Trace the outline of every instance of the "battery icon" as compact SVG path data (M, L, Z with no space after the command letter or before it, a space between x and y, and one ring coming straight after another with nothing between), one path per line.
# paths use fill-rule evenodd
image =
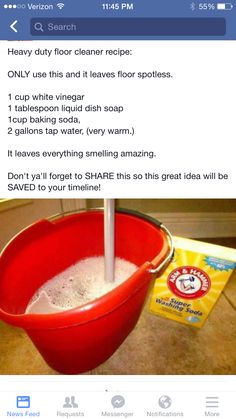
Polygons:
M217 9L220 10L232 10L233 8L233 4L231 3L217 3Z

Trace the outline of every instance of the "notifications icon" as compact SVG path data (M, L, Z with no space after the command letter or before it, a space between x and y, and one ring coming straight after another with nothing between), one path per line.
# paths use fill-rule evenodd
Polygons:
M159 399L158 402L159 406L163 409L166 409L170 407L172 403L172 401L170 397L166 395L162 395Z
M119 395L116 395L112 397L111 402L112 406L115 408L120 408L124 406L125 404L125 398L123 396Z

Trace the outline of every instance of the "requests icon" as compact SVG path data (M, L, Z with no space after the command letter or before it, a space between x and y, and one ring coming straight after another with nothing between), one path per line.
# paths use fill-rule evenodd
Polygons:
M65 397L65 401L63 407L64 408L78 408L78 405L75 400L75 396L67 397L69 396Z

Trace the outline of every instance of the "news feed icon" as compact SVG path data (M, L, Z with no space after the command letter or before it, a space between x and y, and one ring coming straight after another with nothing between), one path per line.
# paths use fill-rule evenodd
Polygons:
M17 408L30 408L30 397L28 396L17 396L16 402Z

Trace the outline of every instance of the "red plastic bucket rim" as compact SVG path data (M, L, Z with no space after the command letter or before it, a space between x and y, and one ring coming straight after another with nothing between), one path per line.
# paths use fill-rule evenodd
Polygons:
M150 273L155 274L159 273L163 268L165 266L170 262L173 257L174 251L174 245L171 233L160 221L148 215L135 210L128 209L122 208L116 208L115 212L134 216L142 219L147 221L155 226L159 227L165 234L167 238L169 245L169 252L164 260L159 264L160 254L162 258L162 252L151 262L152 268L150 268ZM53 221L64 216L80 213L86 212L97 212L95 211L103 212L105 208L99 207L100 208L82 209L73 211L69 211L56 214L47 218L48 221ZM1 258L1 252L0 255Z
M36 320L40 320L40 327L37 328L55 328L54 321L66 319L69 316L75 315L80 317L79 321L73 323L73 326L80 325L97 319L116 309L127 302L128 297L118 304L114 304L106 314L99 310L96 316L91 320L88 312L95 306L99 306L101 307L110 300L114 298L117 293L117 289L125 289L125 287L131 287L134 282L137 275L146 274L152 277L160 272L171 260L174 253L174 249L172 237L168 229L159 221L147 215L136 211L124 209L117 209L116 212L119 213L128 214L143 219L152 224L160 229L167 239L160 253L150 262L148 261L141 265L136 272L129 277L126 281L104 295L92 301L78 307L58 313L42 314L14 314L6 312L0 308L0 312L2 319L16 326L34 329L33 325ZM41 221L48 221L52 222L60 218L65 217L84 212L103 212L103 208L94 208L90 209L85 209L60 213L53 215ZM31 227L35 225L33 222L32 224L23 229L10 240L3 249L0 254L0 258L3 257L8 248L16 238ZM133 290L133 294L139 291L144 285L141 281L138 286L136 285ZM57 328L69 327L66 324L62 326L56 325Z

